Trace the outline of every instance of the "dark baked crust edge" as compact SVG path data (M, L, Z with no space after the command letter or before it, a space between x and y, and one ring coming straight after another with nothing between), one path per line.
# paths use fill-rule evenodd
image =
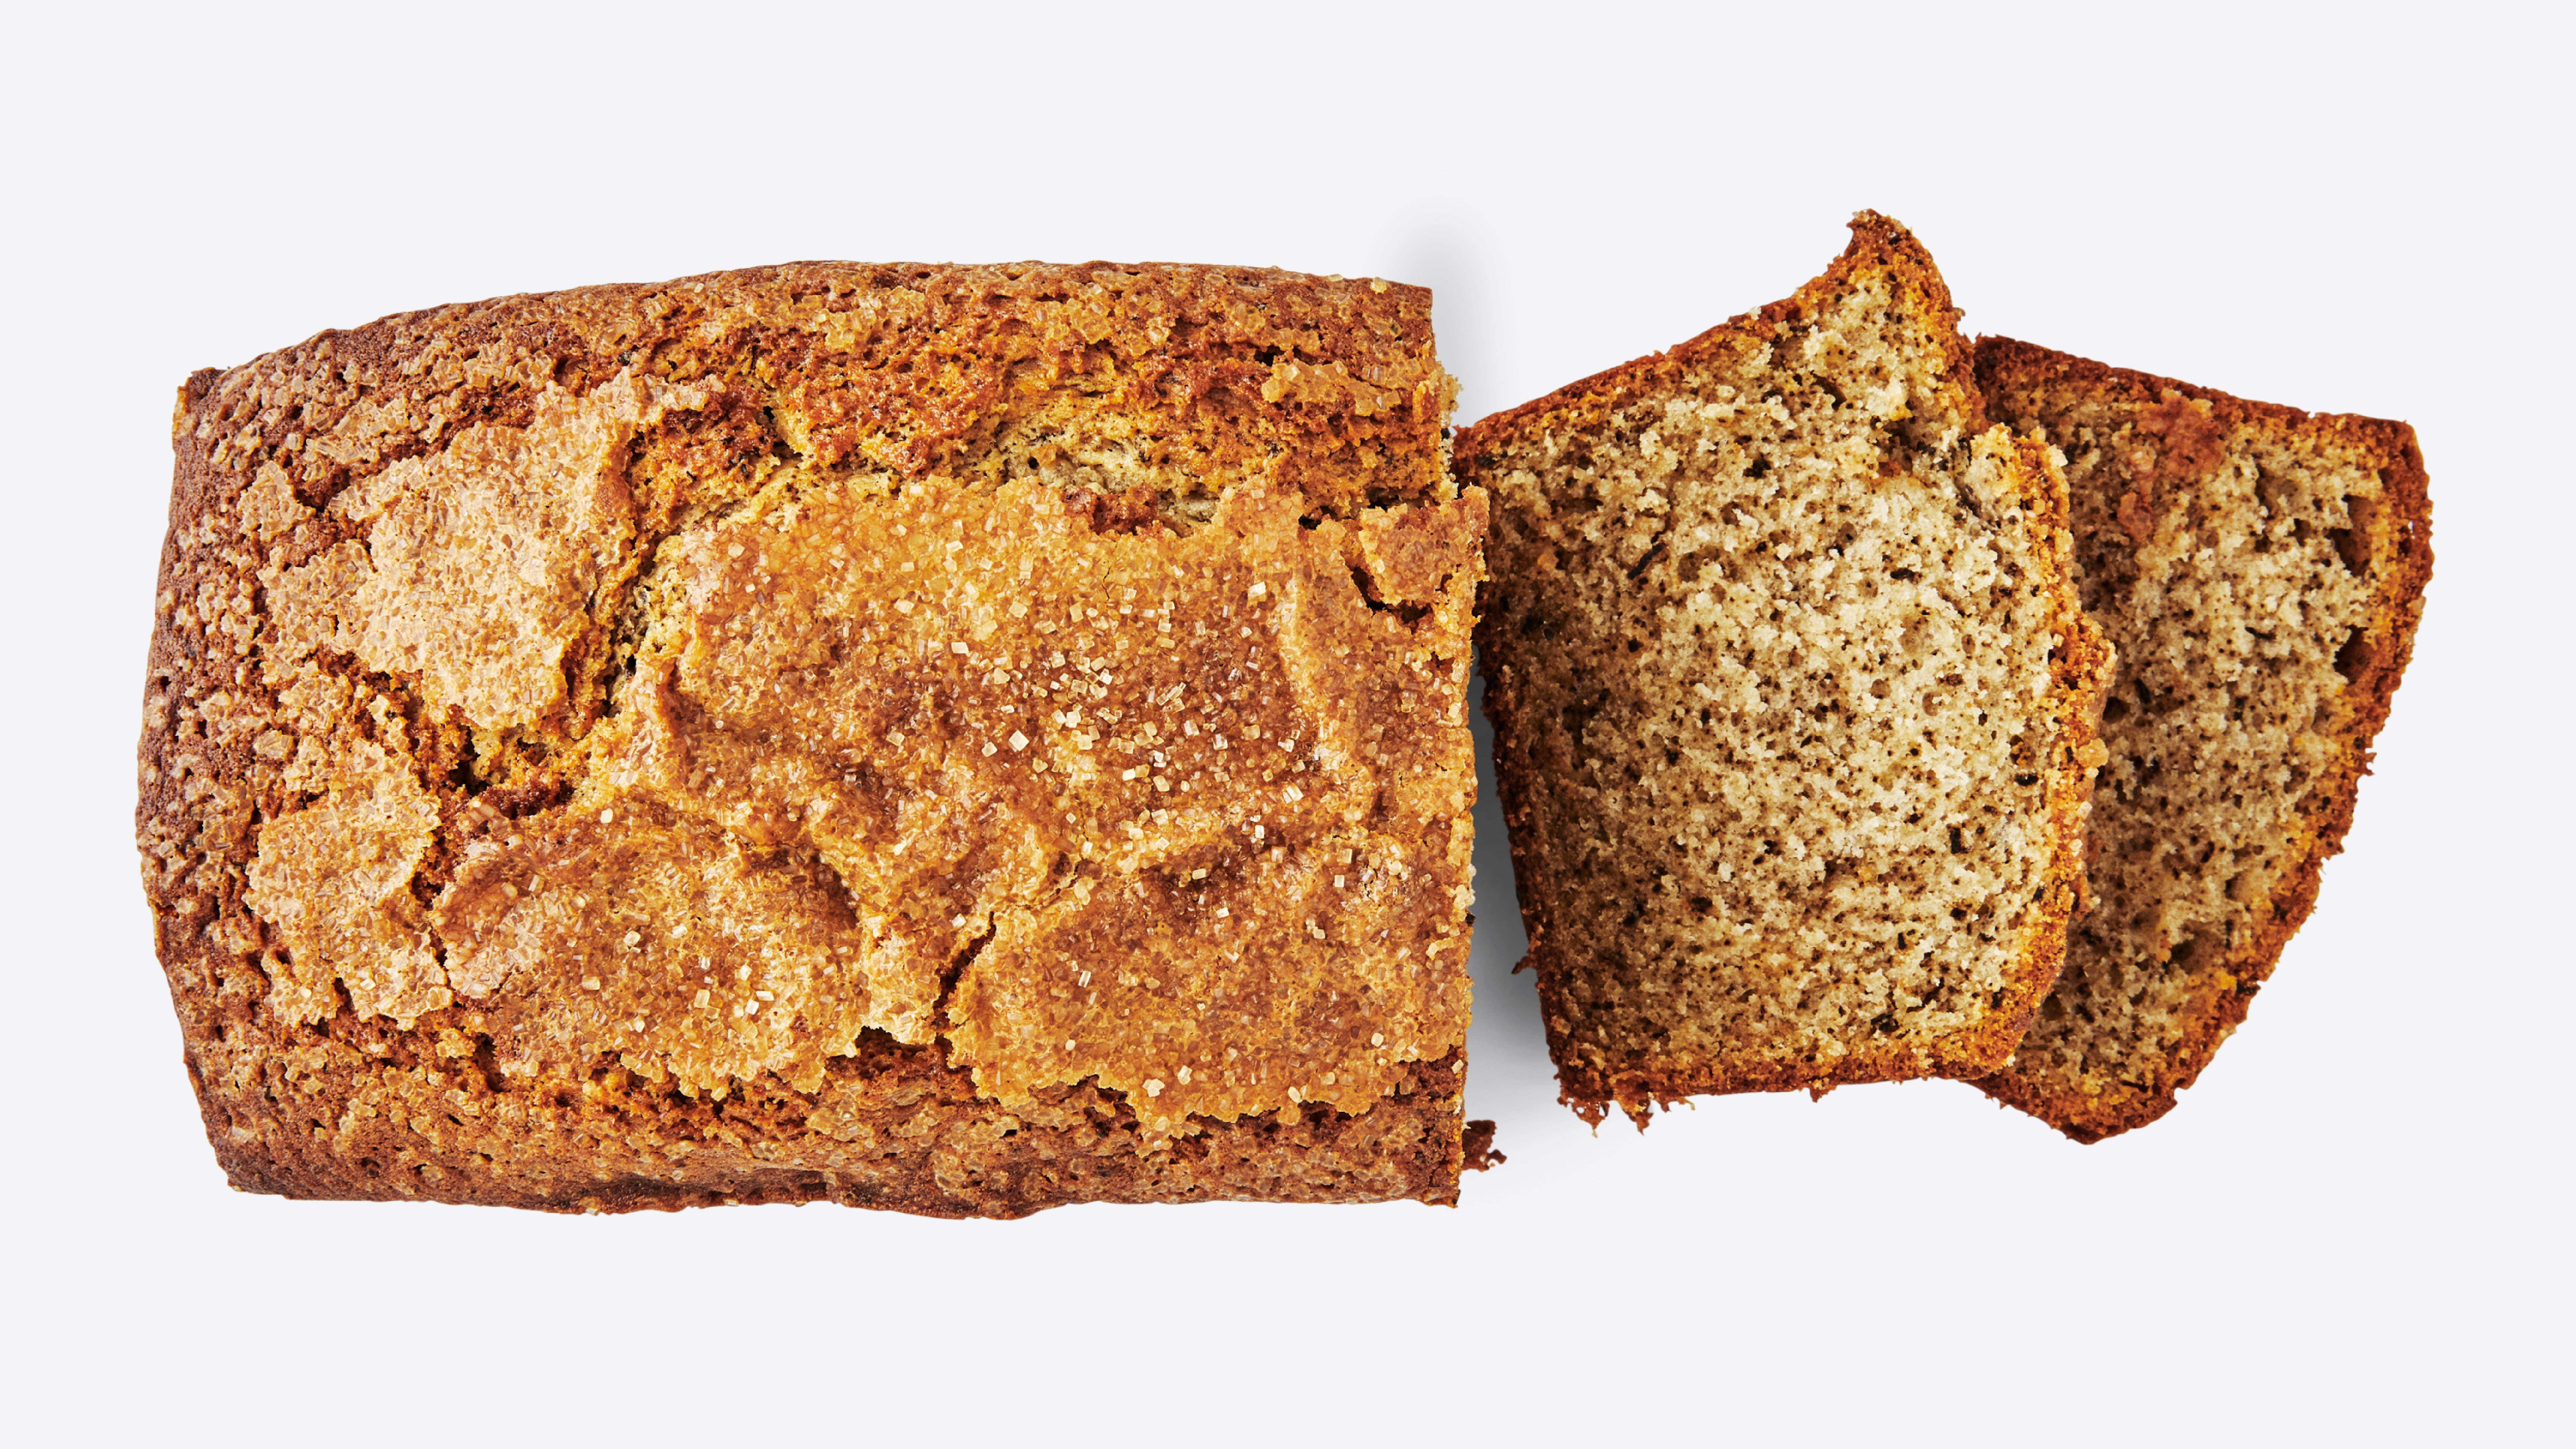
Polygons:
M1359 1203L1409 1200L1455 1207L1462 1172L1491 1164L1469 1155L1464 1137L1480 1128L1488 1146L1493 1125L1463 1123L1463 1051L1408 1069L1408 1088L1354 1115L1311 1103L1291 1121L1272 1116L1210 1123L1149 1153L1136 1150L1135 1118L1117 1095L1086 1084L1060 1096L1074 1124L1040 1122L976 1097L968 1072L943 1066L936 1050L871 1039L835 1072L918 1100L877 1116L876 1150L833 1141L802 1123L819 1103L766 1076L725 1105L668 1097L657 1114L593 1082L534 1096L538 1137L591 1141L588 1152L534 1150L508 1162L475 1163L473 1150L441 1150L359 1103L367 1075L391 1064L364 1060L321 1075L323 1090L294 1104L326 1122L298 1152L237 1144L209 1118L211 1142L234 1190L299 1200L413 1201L589 1214L744 1204L821 1202L949 1219L1015 1219L1078 1202L1181 1203L1200 1201ZM884 1145L921 1126L894 1152Z
M2369 538L2374 565L2385 562L2387 586L2372 602L2360 635L2364 661L2347 694L2354 706L2338 759L2314 787L2323 800L2307 850L2272 901L2272 917L2246 944L2221 956L2219 969L2193 973L2202 978L2183 1040L2170 1056L2171 1070L2144 1090L2097 1096L2055 1091L2006 1069L1975 1083L1987 1095L2049 1123L2078 1142L2093 1143L2148 1124L2170 1111L2248 1014L2252 1000L2316 905L2324 862L2340 851L2353 820L2360 778L2369 773L2375 738L2384 725L2413 648L2433 565L2428 477L2414 429L2405 422L2346 414L2323 414L2245 399L2153 374L2122 369L2005 337L1980 337L1976 353L1979 383L1991 397L1998 376L2038 374L2151 405L2169 392L2205 402L2230 422L2261 420L2293 430L2330 429L2369 445L2383 461L2385 517Z
M1212 423L1201 405L1214 393L1232 399L1237 463L1259 456L1280 482L1338 511L1358 505L1334 473L1375 473L1406 501L1445 495L1445 428L1456 385L1435 360L1429 289L1377 279L1345 279L1242 266L1115 262L950 264L803 261L707 273L648 283L609 283L398 312L349 329L329 329L231 368L201 372L182 389L183 408L259 377L342 372L377 398L436 399L450 432L473 422L519 423L534 398L524 381L496 374L437 379L423 367L442 343L555 359L554 382L582 394L631 364L642 371L719 309L757 301L774 324L802 305L827 315L861 294L910 298L919 308L871 329L856 350L880 355L861 416L816 417L816 461L834 466L860 459L913 476L952 463L1033 395L1080 392L1160 414L1155 442L1174 443ZM1013 356L971 359L974 341L1029 318L1031 302L1098 301L1118 328L1104 339L1062 316L1020 336ZM1374 406L1363 408L1340 386L1305 387L1278 375L1302 362L1385 377ZM274 454L290 433L315 434L312 419L261 416L233 450ZM397 460L443 447L397 432L378 440L374 462L329 485L333 492ZM1127 298L1173 302L1193 325L1162 336ZM1123 366L1115 376L1091 376L1075 366L1113 340ZM1312 327L1320 350L1282 344L1278 332ZM769 344L807 348L814 339L793 328L775 329ZM1253 312L1272 345L1257 349L1238 323ZM761 357L761 366L796 366L792 354ZM960 358L987 364L955 376Z
M1554 425L1595 422L1658 387L1670 386L1685 363L1767 341L1772 327L1798 324L1815 298L1829 294L1842 279L1872 260L1883 263L1902 285L1920 292L1925 310L1946 317L1952 325L1945 348L1945 375L1961 389L1968 436L1983 431L1985 416L1977 386L1972 344L1955 329L1961 314L1927 248L1899 221L1865 209L1848 223L1852 239L1827 269L1786 298L1735 316L1672 347L1607 368L1458 430L1453 449L1462 488L1473 457L1473 444L1506 436L1525 437Z

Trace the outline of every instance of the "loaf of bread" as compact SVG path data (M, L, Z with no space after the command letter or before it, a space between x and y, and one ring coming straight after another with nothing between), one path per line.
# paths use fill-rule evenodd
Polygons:
M2356 790L2409 656L2432 564L2426 474L2412 429L2400 422L2300 412L2087 361L2008 339L1981 339L1978 374L1996 416L2041 433L2066 455L2084 603L2115 643L2119 663L2101 727L2110 758L2095 799L2088 883L2097 903L2074 929L2063 975L2008 1069L1981 1083L1988 1092L2087 1142L2140 1126L2168 1112L2236 1026L2316 900L2320 869L2351 826Z
M1987 426L1948 293L1927 252L1896 222L1864 212L1842 257L1789 299L1470 427L1457 440L1459 475L1495 499L1478 641L1517 880L1562 1096L1594 1122L1614 1103L1642 1123L1655 1103L1693 1094L1806 1088L1921 1076L1984 1077L2005 1062L2057 972L2077 886L2106 650L2076 604L2063 480L2045 447Z
M1452 399L1421 288L1237 268L803 264L402 314L187 380L174 416L175 480L147 689L137 825L147 894L208 1133L235 1186L298 1197L427 1199L588 1211L798 1199L1002 1218L1085 1200L1454 1200L1460 1170L1474 773L1463 700L1486 502L1448 479L1444 424Z

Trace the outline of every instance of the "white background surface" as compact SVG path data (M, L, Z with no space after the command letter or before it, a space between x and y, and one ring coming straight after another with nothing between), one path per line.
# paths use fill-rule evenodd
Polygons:
M1599 6L1416 14L1370 6L870 13L628 5L577 18L511 7L17 12L6 48L7 691L5 1352L7 1438L265 1442L1516 1442L2566 1442L2571 1258L2564 627L2570 492L2568 30L2540 10L2432 7L2322 19L2243 5L1941 14L1932 6L1672 13ZM1724 1100L1595 1136L1554 1103L1496 818L1482 811L1471 1114L1498 1119L1506 1167L1467 1181L1462 1208L1074 1207L1013 1224L935 1222L816 1206L583 1219L421 1205L299 1204L227 1191L201 1135L136 882L132 760L176 383L321 330L441 301L807 258L1233 261L1428 283L1465 422L1788 293L1835 255L1856 207L1898 215L1929 243L1976 331L2000 332L2272 401L2411 419L2432 471L2438 565L2419 645L2344 856L2245 1029L2163 1123L2086 1149L1953 1083Z

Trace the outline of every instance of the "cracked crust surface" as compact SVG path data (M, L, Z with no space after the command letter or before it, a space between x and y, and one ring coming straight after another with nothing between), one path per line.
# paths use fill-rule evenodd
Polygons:
M1478 640L1520 895L1562 1097L1594 1122L1614 1103L1642 1123L1655 1103L1698 1093L1797 1089L1920 1076L1983 1077L2005 1061L2056 974L2082 871L2081 840L2107 652L2075 603L2064 478L2046 447L1987 427L1948 293L1923 247L1896 222L1864 212L1846 253L1792 298L1463 430L1456 445L1460 476L1491 491L1496 510Z
M1167 266L880 267L814 263L406 313L188 381L172 423L176 468L146 702L137 823L147 893L210 1137L236 1185L302 1197L405 1197L586 1210L819 1197L942 1215L1005 1215L1076 1200L1454 1200L1460 1163L1473 763L1462 707L1485 499L1448 481L1442 428L1452 400L1420 288L1243 269Z
M2041 432L2067 456L2084 603L2116 644L2119 662L2102 726L2109 757L2096 798L2088 885L2096 903L2070 936L2065 970L2009 1067L1979 1084L1991 1094L2088 1143L2146 1124L2169 1112L2237 1026L2316 900L2321 869L2350 829L2358 786L2410 654L2432 565L2427 477L2412 428L2396 421L2298 412L1997 337L1978 342L1979 377L1997 415Z

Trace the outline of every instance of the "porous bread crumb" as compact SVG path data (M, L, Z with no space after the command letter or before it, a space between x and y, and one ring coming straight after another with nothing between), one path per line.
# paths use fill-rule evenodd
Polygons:
M146 715L137 838L209 1135L237 1185L301 1196L407 1196L573 1208L823 1197L930 1213L1010 1215L1087 1198L1455 1199L1465 963L1427 949L1464 929L1475 784L1462 701L1485 501L1450 484L1441 432L1454 388L1433 357L1426 292L1243 269L805 265L411 313L189 381L173 427L178 461ZM901 1105L906 1081L948 1105L857 1150L807 1125L838 1092ZM1323 884L1354 852L1381 865L1348 892Z
M1914 1076L1982 1076L2003 1062L2056 971L2077 876L2104 651L2074 605L2063 480L2046 448L1984 424L1947 294L1922 248L1895 223L1864 213L1845 256L1794 298L1465 430L1456 446L1460 472L1496 499L1479 641L1516 869L1562 1093L1587 1118L1695 1093L1804 1088Z
M2009 1067L1980 1085L2084 1142L2144 1125L2171 1109L2237 1025L2315 901L2323 861L2340 849L2374 740L2409 657L2431 565L2427 479L2411 428L2379 419L2299 413L1994 337L1978 342L1979 377L1997 415L2042 433L2066 454L2084 602L2118 648L2118 670L2101 721L2109 760L2094 801L2088 885L2096 903L2071 933L2064 972Z

